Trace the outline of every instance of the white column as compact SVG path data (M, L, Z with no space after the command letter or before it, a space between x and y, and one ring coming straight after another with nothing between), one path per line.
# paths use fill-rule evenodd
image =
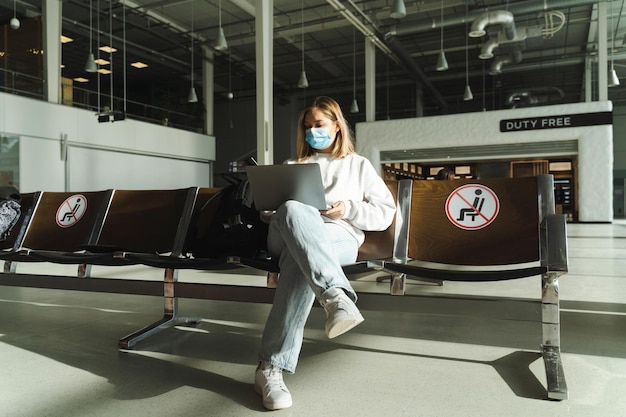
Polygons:
M45 0L43 4L43 9L44 17L43 21L44 47L44 67L46 91L46 98L48 102L55 103L60 103L61 97L61 84L60 80L61 72L60 68L61 64L61 45L60 41L61 31L62 1L58 0Z
M366 121L375 121L376 109L376 47L367 37L364 42L365 58L365 113Z
M204 101L205 121L205 126L206 134L210 136L214 136L214 96L215 92L214 85L214 63L213 65L214 52L210 47L204 46L201 48L202 54L202 88Z
M607 49L608 45L607 40L607 2L597 2L598 10L598 64L598 101L604 101L608 100L608 76L607 53Z
M257 154L257 160L260 165L273 164L273 0L257 0L255 21L256 27L256 82Z

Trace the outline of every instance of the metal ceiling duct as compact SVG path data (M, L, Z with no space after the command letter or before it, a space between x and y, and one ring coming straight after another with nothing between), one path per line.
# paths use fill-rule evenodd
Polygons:
M501 25L507 40L514 40L516 36L516 31L514 17L511 12L503 10L496 10L494 11L486 11L474 19L468 36L476 38L484 36L486 33L486 27L493 25Z
M502 65L509 64L518 63L522 61L522 55L521 51L517 50L512 52L507 56L500 56L494 59L491 66L489 73L492 75L500 74L502 71Z
M499 25L501 28L497 36L492 36L484 43L479 56L480 59L489 59L494 57L493 50L498 47L502 43L511 43L516 41L517 33L514 17L511 12L503 10L496 10L484 12L473 20L468 36L475 38L486 36L488 26ZM515 49L508 55L496 57L493 61L489 73L492 75L501 74L503 64L519 63L522 59L522 54L519 49Z
M545 105L546 103L557 102L561 100L565 95L563 91L556 87L544 87L540 88L532 88L527 90L510 92L506 99L505 103L513 108L534 106L540 104Z
M569 8L577 6L592 6L596 4L598 0L551 0L548 8L547 2L539 2L535 0L527 0L509 4L507 2L507 11L511 16L515 15L538 13L559 8ZM389 46L392 40L394 44L394 52L406 63L406 55L410 58L410 54L406 52L397 37L414 35L421 32L427 32L433 30L433 23L431 19L426 19L420 21L401 24L391 26L385 35L385 41ZM465 15L458 15L448 16L442 24L446 27L464 25L470 19L474 20L481 16L490 13L483 10L478 10ZM509 56L503 57L499 60L493 63L491 69L495 73L501 72L502 65L509 63L513 63L521 61L521 51L519 55L513 53ZM495 38L493 41L489 40L480 52L485 55L481 59L488 59L493 57L493 50L497 47L500 42ZM516 28L513 26L505 29L507 32L506 37L510 40L514 39L516 35ZM421 70L415 74L420 76L424 73ZM431 82L425 79L427 87ZM505 20L503 15L501 18Z
M534 0L528 0L507 4L507 10L514 15L529 14L536 13L563 8L569 8L577 6L591 6L596 4L598 0L550 0L548 8L546 2ZM425 19L420 21L393 25L385 36L404 36L433 30L433 23L431 19ZM471 11L466 19L465 13L451 16L447 16L443 23L445 27L456 26L465 24L467 19L474 19L484 13L484 10Z
M488 40L484 42L480 52L479 57L481 59L489 59L493 58L494 54L493 52L495 48L499 46L499 45L498 41L494 38L489 38Z

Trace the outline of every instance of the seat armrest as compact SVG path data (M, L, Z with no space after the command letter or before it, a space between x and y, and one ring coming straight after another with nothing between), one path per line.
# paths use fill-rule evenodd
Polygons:
M563 274L568 272L568 252L567 241L566 218L564 214L548 214L541 225L542 253L541 261L543 266L545 266L549 272L555 272Z

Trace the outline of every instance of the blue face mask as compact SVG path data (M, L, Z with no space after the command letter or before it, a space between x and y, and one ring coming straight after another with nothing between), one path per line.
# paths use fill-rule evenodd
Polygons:
M306 130L306 134L305 139L308 144L314 149L319 150L323 150L329 147L332 143L334 139L330 137L327 128L311 128Z

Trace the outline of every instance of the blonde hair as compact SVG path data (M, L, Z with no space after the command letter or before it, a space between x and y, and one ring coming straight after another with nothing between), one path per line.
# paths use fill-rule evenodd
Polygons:
M338 122L339 128L333 146L331 154L332 158L339 159L355 152L354 143L354 136L347 122L337 101L327 96L318 96L301 113L298 119L297 132L297 161L301 162L316 154L317 151L308 144L305 139L306 128L304 122L307 115L311 110L316 109L320 111L333 122Z

